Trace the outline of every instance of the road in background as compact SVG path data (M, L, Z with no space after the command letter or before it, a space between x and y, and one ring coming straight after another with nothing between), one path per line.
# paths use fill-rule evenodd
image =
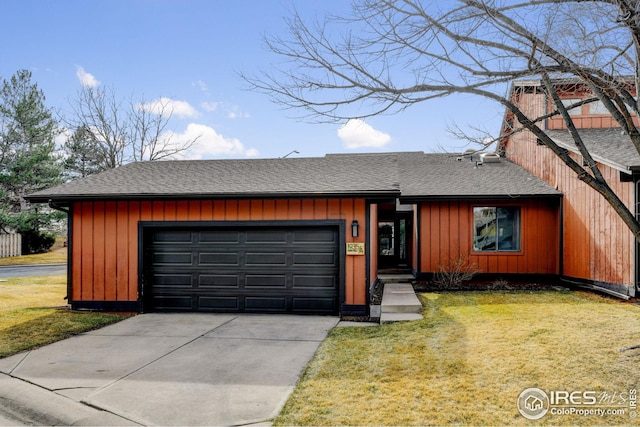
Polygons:
M3 279L17 277L42 276L53 275L66 274L67 270L67 263L63 264L30 265L18 266L0 266L0 279Z

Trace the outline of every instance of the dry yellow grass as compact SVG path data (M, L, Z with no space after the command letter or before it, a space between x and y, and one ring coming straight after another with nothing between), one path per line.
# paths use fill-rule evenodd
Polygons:
M89 330L94 329L121 320L125 316L105 313L96 313L74 312L65 308L66 302L63 298L66 294L66 275L61 275L52 276L13 278L0 282L0 357L5 357L12 354L43 345Z
M640 307L581 292L549 292L527 293L470 292L464 293L423 294L424 320L363 328L340 328L333 330L321 347L280 415L275 421L277 425L622 425L633 424L628 408L624 416L565 416L548 414L538 421L527 420L519 414L516 404L517 396L526 388L537 387L547 391L557 390L623 393L640 388L640 350L620 352L624 348L640 344Z
M0 258L0 266L5 265L20 265L43 264L67 263L67 247L56 247L49 252L41 254L28 255L13 257Z

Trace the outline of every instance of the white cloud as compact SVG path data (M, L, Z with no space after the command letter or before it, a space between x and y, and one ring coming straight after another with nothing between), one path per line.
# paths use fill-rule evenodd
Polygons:
M209 88L207 84L203 81L202 80L198 80L194 82L193 81L193 86L197 87L203 92L208 94L209 92Z
M172 144L180 145L181 142L197 139L191 148L185 153L185 157L189 159L199 159L208 158L221 155L238 155L255 156L260 155L256 149L245 149L244 145L237 138L228 138L219 134L211 127L204 125L195 123L191 123L187 127L184 132L180 133L169 131L165 133L163 137L171 140Z
M391 142L391 137L390 135L375 129L360 119L351 119L338 129L338 135L346 148L352 149L368 147L382 147Z
M186 101L173 100L173 99L163 97L145 104L139 104L137 108L157 114L161 114L163 113L166 115L171 114L180 118L191 118L199 116L198 111Z
M220 103L213 101L211 102L203 102L202 101L201 106L205 111L209 112L213 112L217 110L219 106Z
M250 118L250 114L245 112L241 111L239 107L236 106L232 106L234 107L228 108L227 117L230 119L244 118L242 119Z
M83 67L79 66L76 66L77 69L76 74L82 86L89 88L94 88L100 85L100 82L91 74L85 71Z

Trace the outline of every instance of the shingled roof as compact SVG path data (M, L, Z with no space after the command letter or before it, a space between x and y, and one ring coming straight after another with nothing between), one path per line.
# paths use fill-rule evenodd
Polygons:
M595 160L625 172L631 172L635 170L640 170L640 155L632 143L628 135L619 128L604 128L602 129L580 129L579 133L585 145ZM579 152L568 130L549 130L545 132L562 147L574 152Z
M407 201L429 199L466 198L482 199L487 198L551 196L559 196L561 193L539 178L510 161L503 158L498 163L477 163L477 156L472 157L452 154L429 154L415 155L399 154L401 169L401 198Z
M27 199L33 202L116 199L201 198L266 198L289 197L402 197L415 198L543 196L560 196L559 192L518 166L506 160L477 167L474 162L457 160L460 155L417 153L335 154L315 158L257 159L229 160L165 161L133 163L92 176L29 195Z

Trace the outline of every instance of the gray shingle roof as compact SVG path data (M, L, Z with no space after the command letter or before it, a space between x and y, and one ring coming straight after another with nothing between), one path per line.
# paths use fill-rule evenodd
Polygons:
M628 135L622 132L620 128L607 128L603 129L580 129L579 132L587 148L595 160L623 171L631 171L635 169L640 169L640 155L632 143ZM561 146L573 152L578 152L577 148L571 136L567 130L549 130L545 132Z
M404 200L438 198L492 198L526 196L559 196L561 193L534 175L508 160L501 158L499 163L485 163L479 166L473 161L460 155L444 154L412 155L400 154L401 176L401 190L402 196Z
M521 195L534 196L559 196L559 192L518 166L503 159L501 163L484 165L475 169L469 160L457 161L457 155L415 153L339 154L313 158L176 161L165 161L133 163L86 178L32 194L26 198L34 202L105 199L177 198L320 197L351 196L404 196L414 198L449 197L501 197Z

